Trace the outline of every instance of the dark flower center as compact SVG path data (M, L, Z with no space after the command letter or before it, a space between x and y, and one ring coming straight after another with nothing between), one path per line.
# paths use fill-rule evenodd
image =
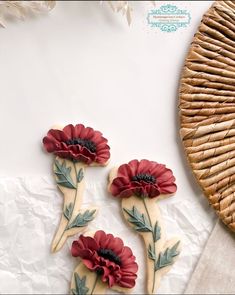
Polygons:
M107 249L102 248L97 251L99 255L100 256L111 261L112 262L113 262L119 265L121 264L121 260L120 257L115 254L112 250L108 249Z
M96 151L96 144L92 141L88 139L76 138L72 138L74 139L70 139L66 141L65 142L66 145L78 145L76 144L83 146L81 147L86 147L90 152L95 153Z
M103 275L104 272L102 268L98 268L96 271L97 274L99 275Z
M154 183L152 184L156 183L156 178L152 175L145 173L140 174L142 173L138 174L132 177L132 181L144 181L148 183Z

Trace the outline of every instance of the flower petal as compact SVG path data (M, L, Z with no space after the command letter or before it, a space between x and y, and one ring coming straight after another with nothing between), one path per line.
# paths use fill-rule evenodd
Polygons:
M58 142L67 141L69 138L62 130L52 129L50 130L49 131L47 135L48 137L56 139Z
M135 283L137 276L136 274L132 275L134 274L125 274L127 275L122 275L121 279L119 283L120 286L124 288L133 288L135 285Z
M79 240L73 242L72 245L71 251L72 255L73 256L77 257L78 256L82 257L81 256L83 252L81 252L81 251L86 249L90 251L96 251L98 250L98 246L94 238L90 237L86 237L82 235L81 235L79 239Z
M127 164L125 164L121 165L118 169L118 174L120 177L124 177L130 180L131 180L133 176L137 174L138 164L138 160L133 160L131 161Z
M63 128L64 135L65 133L69 139L77 138L76 137L75 132L75 129L73 125L71 124L68 125Z
M135 174L141 174L150 173L151 168L152 164L149 160L144 159L140 161L138 165L137 171L136 171L137 173Z
M48 137L49 136L44 137L43 139L44 149L45 147L46 151L50 153L56 151L54 150L60 149L60 144L56 139Z
M114 179L110 187L110 190L113 195L116 196L122 193L122 191L124 191L129 188L131 188L130 181L126 178L122 177L118 177Z
M103 241L105 241L107 237L106 233L104 231L100 230L96 231L96 232L94 236L94 238L99 248L104 248L102 247L103 245Z

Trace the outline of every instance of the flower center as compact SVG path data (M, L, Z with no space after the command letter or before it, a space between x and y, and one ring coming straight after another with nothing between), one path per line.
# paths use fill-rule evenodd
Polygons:
M154 183L152 184L156 183L156 178L152 175L145 173L140 174L142 173L138 174L132 177L132 181L144 181L148 183Z
M119 265L121 264L121 261L120 257L115 254L112 250L108 249L100 248L102 249L100 249L97 251L100 256L111 261L112 262L113 262Z
M76 144L83 146L81 147L86 147L90 152L95 153L96 151L96 144L92 141L88 139L76 138L72 138L74 139L70 139L65 142L66 145L78 145Z

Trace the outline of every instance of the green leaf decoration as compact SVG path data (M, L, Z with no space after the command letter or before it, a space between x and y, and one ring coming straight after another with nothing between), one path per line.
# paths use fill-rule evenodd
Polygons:
M79 227L83 227L87 225L88 223L89 222L94 219L94 215L96 211L97 210L93 210L91 211L87 210L82 214L83 213L79 213L71 223L71 224L67 226L67 230L68 229Z
M139 232L152 232L153 230L151 226L145 216L145 215L140 213L134 205L132 209L133 210L131 210L124 208L122 209L131 217L127 220L134 225L135 225L135 230Z
M66 167L66 163L64 160L61 165L60 162L57 160L55 160L55 166L54 171L57 177L57 184L64 187L72 189L76 189L76 187L74 184L70 174L71 170L71 167Z
M157 242L161 237L161 229L159 225L158 227L158 222L156 222L156 225L155 223L153 234L154 242Z
M67 206L66 207L64 213L63 213L66 219L69 220L70 220L70 219L72 215L73 208L73 204L71 203Z
M83 168L80 168L77 175L77 182L80 183L84 177L84 173Z
M79 277L78 273L74 273L75 287L75 289L71 289L71 293L74 295L84 295L88 294L89 289L90 288L86 287L86 276L85 276L81 278Z
M155 261L156 259L155 251L154 246L153 247L150 243L149 245L148 250L148 256L150 259Z
M155 265L155 271L156 271L172 264L173 262L173 258L179 255L179 251L177 251L178 247L180 243L180 241L179 241L171 248L167 248L164 252L163 254L162 251L159 255L158 259Z

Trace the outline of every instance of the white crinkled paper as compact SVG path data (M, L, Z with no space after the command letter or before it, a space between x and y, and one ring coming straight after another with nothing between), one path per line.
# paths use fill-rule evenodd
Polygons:
M15 293L20 294L39 293L68 294L72 272L79 261L70 255L70 247L74 237L69 238L61 251L55 254L50 253L51 242L61 216L62 198L52 178L48 177L27 177L25 178L0 178L0 274L1 280L0 293ZM179 259L168 274L163 279L158 293L163 294L176 293L181 294L184 290L196 264L215 222L213 211L202 209L202 205L198 199L190 197L182 201L177 192L175 197L159 202L166 228L168 237L180 236L183 243L183 248ZM138 279L133 294L145 294L145 255L140 237L129 228L125 224L120 213L120 204L118 199L110 196L106 191L106 184L87 180L83 203L84 207L94 204L99 206L99 212L94 221L90 223L89 230L102 229L122 238L125 244L132 248L139 265Z

